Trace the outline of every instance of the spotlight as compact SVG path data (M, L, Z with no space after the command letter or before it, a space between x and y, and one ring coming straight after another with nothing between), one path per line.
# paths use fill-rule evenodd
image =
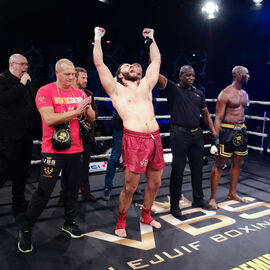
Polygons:
M262 0L254 0L252 1L256 4L260 4L264 1Z
M112 3L112 1L110 0L98 0L99 2L103 2L103 3L111 5Z
M207 17L208 19L212 19L216 18L216 14L219 12L219 8L216 2L210 1L209 1L205 3L202 8L202 13L204 13Z
M253 1L253 5L251 7L252 10L258 10L262 9L263 5L263 0L251 0Z

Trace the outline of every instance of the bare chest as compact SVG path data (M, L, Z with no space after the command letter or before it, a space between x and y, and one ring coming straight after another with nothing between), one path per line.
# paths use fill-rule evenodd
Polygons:
M234 92L230 93L229 98L229 100L227 106L231 108L246 107L247 105L247 99L246 94L242 91L236 91L238 92Z

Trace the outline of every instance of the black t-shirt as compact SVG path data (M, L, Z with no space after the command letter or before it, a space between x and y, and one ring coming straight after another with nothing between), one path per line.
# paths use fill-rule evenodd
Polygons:
M167 79L167 85L163 90L166 94L169 106L171 117L171 124L181 126L186 128L193 129L198 127L200 123L200 114L202 110L207 108L204 95L202 92L194 87L192 89L188 89L181 84L177 84Z

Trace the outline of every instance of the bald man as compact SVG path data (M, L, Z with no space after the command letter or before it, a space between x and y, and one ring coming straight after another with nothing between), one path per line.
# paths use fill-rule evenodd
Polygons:
M55 69L57 80L40 88L36 97L36 105L42 118L42 129L43 133L42 140L42 160L39 186L33 195L26 213L25 221L19 235L18 250L24 253L28 253L33 250L33 246L31 242L31 231L37 219L45 208L57 181L61 169L63 176L62 180L65 187L64 192L64 198L65 220L62 230L67 233L73 238L80 238L84 236L75 222L77 203L78 190L80 185L80 174L82 170L82 155L83 149L82 138L79 134L79 123L77 117L83 114L89 122L95 121L95 113L91 106L91 97L88 97L83 91L72 86L75 78L75 68L72 62L67 59L61 59L56 64ZM69 126L70 132L69 136L71 140L71 145L67 146L59 145L56 147L52 142L52 137L54 132L59 126L64 124Z
M249 72L247 68L243 66L235 66L232 70L232 75L233 79L232 83L228 86L219 94L216 105L216 110L214 126L220 140L219 147L219 152L212 169L211 174L211 195L209 203L214 209L219 209L216 200L216 193L223 167L229 158L232 158L232 163L230 171L230 189L227 198L229 199L238 201L243 203L247 203L246 199L239 197L236 193L236 189L244 157L248 155L247 144L247 138L246 127L244 123L245 119L245 115L244 111L249 101L248 95L242 88L242 86L246 86L250 77Z
M14 212L24 212L27 208L27 203L25 199L25 184L28 174L28 170L30 163L32 151L32 145L34 133L37 128L37 124L39 116L36 109L34 100L36 95L36 92L32 84L30 75L27 73L29 64L27 60L23 55L17 54L12 54L9 59L9 69L0 74L0 161L0 187L9 179L12 180L12 185L13 205L12 205Z

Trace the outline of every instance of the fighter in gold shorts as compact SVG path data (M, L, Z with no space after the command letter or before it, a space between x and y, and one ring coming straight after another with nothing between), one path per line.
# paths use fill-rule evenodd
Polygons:
M230 171L230 189L227 198L232 200L236 200L244 203L248 202L243 198L239 197L236 193L236 188L243 163L243 158L248 155L247 146L247 140L246 127L244 123L245 119L245 108L248 104L248 95L242 88L242 86L247 84L250 77L247 68L240 66L235 66L232 71L232 75L233 79L232 84L228 86L219 94L216 105L216 112L214 125L220 141L216 146L220 149L211 172L211 195L209 203L214 209L219 209L216 200L216 193L221 175L222 169L228 159L232 157L232 163Z

